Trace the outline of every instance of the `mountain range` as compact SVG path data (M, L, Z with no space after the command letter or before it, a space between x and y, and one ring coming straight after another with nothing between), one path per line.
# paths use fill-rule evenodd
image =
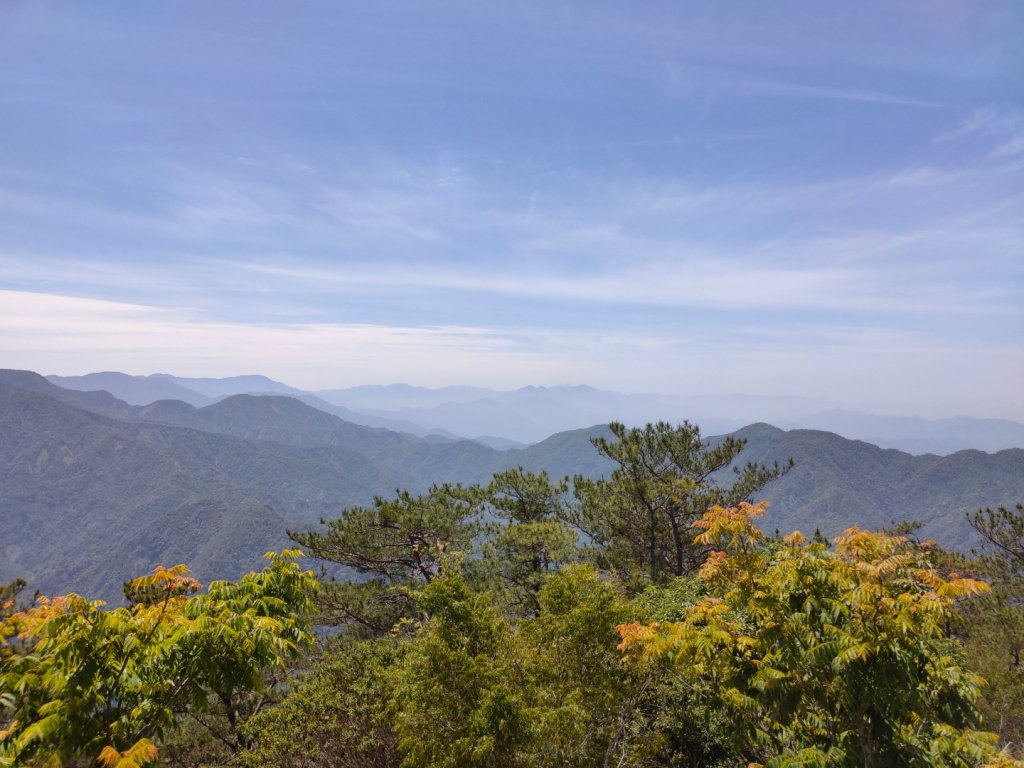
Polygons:
M20 575L48 593L72 587L108 599L117 598L120 582L159 563L186 562L202 577L230 577L252 568L261 552L286 544L286 529L312 526L344 508L402 488L420 492L436 481L485 481L496 471L518 465L559 474L601 472L599 456L589 450L581 457L554 438L518 451L501 451L467 440L432 440L353 424L284 396L235 395L198 409L184 402L164 400L146 406L130 405L107 393L66 390L31 372L0 370L0 582Z
M552 434L616 420L634 426L657 420L679 421L686 419L700 423L708 433L727 433L753 422L768 422L785 429L818 429L915 454L949 454L966 448L993 452L1009 448L1024 448L1024 425L1010 420L960 417L930 420L916 417L876 415L844 410L824 400L796 397L768 397L733 394L685 397L650 394L629 395L585 386L529 387L506 391L467 386L452 386L433 389L399 384L306 392L263 376L240 376L221 379L176 377L166 373L135 377L114 371L73 377L49 376L51 382L66 389L107 391L130 405L146 405L162 399L181 400L199 408L235 394L274 394L295 397L306 404L356 424L378 427L421 437L469 438L499 449L514 448L540 441Z
M435 482L484 482L497 470L518 466L563 475L597 476L611 469L589 440L609 432L603 424L558 433L527 447L502 450L475 441L435 435L421 436L357 424L285 394L225 396L211 385L201 395L211 401L200 406L176 399L133 405L106 392L65 389L32 372L0 370L0 581L22 576L44 592L76 591L110 600L118 599L121 581L149 570L156 564L189 563L200 580L236 576L256 565L260 552L287 544L286 531L309 528L351 506L405 487L417 493ZM764 524L767 529L820 531L829 536L854 523L873 528L912 518L924 523L920 534L956 548L972 544L964 514L976 508L1024 500L1024 449L915 456L818 430L784 430L760 422L733 433L748 441L740 461L797 461L794 469L764 489L762 496L772 503Z

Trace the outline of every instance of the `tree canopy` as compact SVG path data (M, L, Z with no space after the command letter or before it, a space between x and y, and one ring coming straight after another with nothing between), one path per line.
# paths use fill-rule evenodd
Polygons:
M632 429L614 422L609 425L615 439L596 438L592 441L599 453L617 463L609 477L592 480L579 476L573 479L578 502L568 519L589 538L601 567L614 568L628 582L641 586L646 583L663 584L672 579L692 572L703 560L705 550L696 542L692 524L713 505L730 505L752 500L753 494L789 469L792 463L770 467L753 463L733 467L732 483L727 483L721 472L731 467L746 445L744 440L728 436L714 445L702 438L699 427L686 421L676 427L663 421Z
M230 720L239 713L243 699L262 686L264 669L295 657L313 640L309 619L316 582L311 572L301 570L293 558L300 552L288 551L281 554L269 553L270 565L235 582L213 582L204 593L183 567L162 568L125 586L133 605L109 610L102 603L74 594L49 599L41 596L33 607L9 616L0 627L0 640L17 635L27 647L4 658L0 667L0 765L83 766L98 764L119 768L154 764L159 757L155 742L178 726L182 712L209 710L212 701L221 705Z
M959 567L969 569L992 584L992 589L979 600L967 605L957 626L957 633L963 640L972 668L989 682L979 705L988 725L1007 743L1024 746L1024 503L1012 507L979 510L970 516L970 522L983 538L985 545L974 561L957 563Z
M556 479L518 467L477 486L439 485L418 496L404 491L347 510L320 530L292 535L341 577L322 587L286 553L274 555L265 570L202 590L180 565L125 584L126 607L112 609L75 594L18 605L19 582L0 590L0 766L377 768L490 767L734 768L738 766L843 768L1020 766L1024 642L1024 507L980 511L971 518L987 547L969 558L914 539L912 526L875 532L852 528L835 538L768 535L756 525L765 507L747 500L788 466L739 465L741 441L707 442L687 423L631 430L613 424L613 438L594 443L616 466L603 480ZM326 627L314 644L313 613Z
M433 487L425 495L415 496L406 491L398 492L394 499L375 498L369 507L358 506L347 509L342 516L327 523L327 531L290 533L291 537L313 556L345 567L358 576L358 580L329 582L320 603L326 621L355 624L372 633L386 632L402 618L411 615L415 608L410 595L410 589L430 582L442 572L447 554L467 551L480 531L482 493L480 489L447 484Z
M650 663L664 658L705 699L729 714L738 748L758 763L777 768L796 766L976 765L985 759L993 764L1009 762L998 754L996 735L977 731L981 719L976 707L983 681L965 668L963 656L946 630L959 600L988 592L987 584L966 577L941 577L923 550L899 536L849 529L830 548L795 533L778 542L768 542L754 523L764 507L743 504L733 508L714 507L698 523L697 543L714 548L697 576L706 593L683 607L678 621L623 624L621 649L634 660Z

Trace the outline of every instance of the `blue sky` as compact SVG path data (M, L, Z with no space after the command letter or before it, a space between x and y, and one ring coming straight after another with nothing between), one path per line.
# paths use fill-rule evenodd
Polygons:
M922 0L918 2L658 3L28 2L0 4L0 355L5 366L66 374L108 369L215 376L259 372L308 388L375 383L518 385L582 383L632 392L802 394L882 413L1024 417L1024 8L1014 0Z

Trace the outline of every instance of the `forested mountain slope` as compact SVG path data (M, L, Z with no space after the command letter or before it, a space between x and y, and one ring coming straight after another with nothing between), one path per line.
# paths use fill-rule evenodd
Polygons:
M267 442L249 441L190 429L115 420L82 410L42 394L0 385L0 581L19 576L46 592L73 588L107 598L116 597L121 581L160 563L188 562L200 578L236 576L253 565L264 550L285 544L285 527L313 522L342 508L408 483L410 478L377 465L361 454L346 448L295 448Z
M477 478L489 475L500 463L498 452L468 440L429 442L388 430L357 425L307 405L292 397L276 396L235 395L200 409L182 408L180 403L165 400L143 408L137 418L215 432L249 440L270 441L296 447L341 446L355 450L377 463L415 478Z
M917 456L841 437L829 432L810 430L784 431L761 423L740 430L734 434L749 441L743 456L745 461L764 462L793 458L796 465L788 474L766 487L762 496L772 502L761 526L770 531L800 529L809 535L816 527L829 537L854 524L867 528L880 528L896 521L916 520L924 524L919 535L957 549L975 544L975 534L966 523L965 514L986 506L1010 505L1024 498L1024 449L1010 449L991 454L975 451L962 451L946 456L927 455Z
M560 433L525 449L499 451L471 441L429 440L353 424L284 396L233 396L199 409L177 400L132 407L104 392L68 392L29 372L2 371L0 385L0 580L21 576L48 592L73 588L116 599L121 581L161 563L189 562L201 579L235 575L252 566L259 554L286 541L284 530L310 527L350 506L404 488L419 493L435 482L486 482L495 471L517 466L552 474L598 476L612 467L590 444L591 437L610 434L605 426ZM956 548L974 543L963 515L978 508L1024 500L1024 451L1018 449L989 454L967 450L948 456L915 456L813 430L783 431L762 423L739 431L749 444L739 460L769 463L794 458L796 468L761 491L773 503L763 524L766 529L821 531L829 536L854 523L872 529L897 520L917 519L925 524L921 534Z
M575 450L565 448L566 436L558 436L523 451L497 451L470 441L422 442L396 433L350 424L288 398L239 396L200 410L180 401L163 401L148 407L129 406L104 392L68 392L29 372L2 372L0 381L0 579L29 578L33 587L50 593L72 588L109 599L117 599L122 581L157 564L188 562L200 579L233 577L254 566L262 551L287 544L286 529L308 527L348 506L405 488L420 492L434 481L486 481L494 471L519 464L560 474L599 464L584 431L568 437ZM96 410L123 415L120 419L104 416ZM578 461L581 449L590 459Z
M578 474L593 475L606 470L610 465L598 455L589 442L590 437L608 432L606 428L599 426L557 434L523 449L497 450L470 440L420 439L410 435L354 424L288 397L235 395L203 408L193 409L172 401L163 401L141 409L136 418L226 434L245 439L271 441L299 447L324 446L342 446L358 451L375 462L410 476L419 488L440 481L485 482L495 471L520 465L534 471L545 470L556 476Z

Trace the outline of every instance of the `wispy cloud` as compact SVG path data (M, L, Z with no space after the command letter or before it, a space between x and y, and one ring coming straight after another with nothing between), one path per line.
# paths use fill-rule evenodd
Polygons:
M599 184L583 178L524 200L501 200L492 186L463 169L411 168L402 172L367 168L347 188L336 184L306 186L298 196L260 181L183 170L169 176L166 218L159 211L121 212L106 221L91 200L59 198L65 215L111 232L104 246L40 249L29 244L0 251L7 287L100 289L110 298L140 290L150 301L162 294L170 306L229 296L232 311L263 304L301 315L304 296L382 296L396 321L409 301L438 308L435 314L451 322L452 293L556 303L714 310L806 310L896 314L995 315L1020 312L1014 281L1019 275L1005 255L1019 250L1024 231L1019 215L1024 197L1005 194L1013 183L1001 168L948 169L925 164L884 172L801 182L731 181L712 184L639 178ZM36 212L47 210L45 196L32 196ZM136 242L153 256L139 261ZM957 255L970 250L971 266Z
M867 89L850 88L840 86L780 81L751 79L747 81L736 81L732 86L786 98L817 99L852 102L867 104L913 107L936 109L950 109L951 105L947 103Z
M1022 123L1021 130L1017 135L1013 136L1003 143L993 149L990 155L994 158L1002 158L1015 157L1024 154L1024 123Z
M941 144L971 139L981 139L990 142L989 157L996 159L1010 158L1024 153L1024 110L1014 106L988 105L974 110L957 125L939 134L934 140L936 144Z
M237 370L271 370L293 381L315 387L327 368L341 382L357 383L364 374L379 381L443 358L452 372L466 373L470 366L492 367L482 364L487 357L499 357L505 372L522 363L524 345L515 335L481 328L449 326L425 327L293 323L273 325L220 322L163 308L50 294L0 291L0 351L8 365L27 365L35 369L61 373L94 365L98 356L133 372L164 370L169 365L192 372L214 369L224 375ZM444 372L437 370L438 381L444 378Z
M455 381L505 388L543 381L551 383L589 383L625 391L659 391L683 395L714 393L725 380L732 391L811 396L824 391L850 407L899 409L925 415L967 411L974 415L1011 414L1024 418L1016 384L1024 366L1019 349L996 344L982 346L958 344L937 334L872 328L824 329L814 324L781 330L753 324L711 337L701 328L680 332L644 333L458 326L423 327L324 323L228 323L160 308L47 294L0 291L0 353L5 365L61 374L80 374L101 367L142 374L171 369L182 375L227 375L258 371L298 386L312 388L410 380L435 387ZM920 403L921 381L928 381L930 406ZM1000 374L980 381L973 372L983 368ZM966 386L972 387L971 399L962 397Z
M1012 0L956 7L806 3L792 15L755 4L631 8L581 3L493 8L477 4L345 8L319 3L302 13L226 0L123 13L115 4L22 4L0 24L0 142L6 150L0 173L0 351L48 370L126 367L210 374L259 370L311 385L410 378L418 383L587 381L626 388L678 387L696 372L756 376L759 388L863 392L913 391L910 360L963 402L1007 400L1001 384L1019 357L1024 277L1024 131Z
M687 257L681 254L678 263L646 264L638 268L606 269L600 274L570 274L500 268L452 270L443 266L392 264L330 268L232 262L230 268L300 284L304 292L372 291L411 294L442 290L560 302L571 301L617 306L623 305L710 309L725 312L763 310L848 310L863 312L1017 315L1017 308L1008 308L1003 301L1016 298L997 291L934 290L923 291L914 269L907 271L905 285L893 284L895 272L891 269L883 273L864 267L771 267L758 260ZM823 238L815 242L801 244L800 249L838 252L856 248L858 253L896 251L906 244L904 238L861 237L853 238ZM792 247L776 249L792 255Z
M1024 113L1014 107L1007 107L995 105L988 105L973 110L956 125L938 134L934 139L935 143L944 143L978 135L997 135L1014 131L1024 124Z

